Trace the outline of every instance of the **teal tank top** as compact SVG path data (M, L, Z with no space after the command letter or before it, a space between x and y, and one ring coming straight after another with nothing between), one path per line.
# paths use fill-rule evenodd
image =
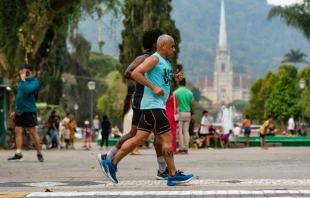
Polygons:
M165 95L161 96L156 96L150 87L144 86L144 90L143 97L141 103L141 108L142 110L153 109L166 109L166 102L169 96L170 91L170 87L171 81L173 77L173 72L172 67L169 61L163 58L162 58L160 54L156 52L151 56L157 56L159 59L158 64L152 69L146 73L145 74L145 78L153 84L163 89Z

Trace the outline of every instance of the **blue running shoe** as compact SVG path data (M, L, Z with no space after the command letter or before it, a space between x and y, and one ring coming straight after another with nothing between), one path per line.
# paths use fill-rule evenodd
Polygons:
M106 175L104 176L108 176L102 164L102 159L103 161L102 156L104 156L104 154L99 154L97 155L98 161L99 163L103 173Z
M102 162L101 162L105 172L106 172L107 175L110 180L115 183L118 183L118 179L116 177L116 166L112 164L112 160L110 159L106 160L102 160Z
M186 183L192 180L194 176L193 174L184 175L182 171L177 171L175 175L173 176L172 177L169 173L168 178L167 185L169 186L173 186Z
M156 180L168 180L168 176L169 172L167 166L165 170L165 171L161 173L160 173L159 169L156 177Z

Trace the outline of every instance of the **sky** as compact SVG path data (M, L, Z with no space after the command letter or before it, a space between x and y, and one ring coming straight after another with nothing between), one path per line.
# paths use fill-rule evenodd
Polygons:
M304 1L302 0L267 0L268 3L274 5L280 5L284 6L300 2Z

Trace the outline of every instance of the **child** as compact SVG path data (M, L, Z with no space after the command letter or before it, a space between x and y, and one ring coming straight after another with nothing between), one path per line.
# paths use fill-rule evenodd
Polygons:
M234 145L238 144L239 142L239 137L241 130L241 128L236 124L235 124L233 129L234 139Z
M229 136L234 132L231 130L229 130L229 133L225 134L222 136L223 148L228 148L229 146Z
M209 129L211 126L211 125L208 119L208 111L204 110L203 112L203 116L201 121L200 132L200 136L201 138L197 140L198 145L201 146L204 140L205 141L206 139L206 147L208 150L212 150L214 149L210 147L210 142Z
M83 148L90 149L91 147L91 143L92 131L89 125L89 121L86 120L84 123L84 126L83 131L85 135L84 145ZM89 147L87 147L87 142L89 145Z
M262 150L266 150L268 149L265 144L265 138L267 131L269 127L272 123L273 119L271 115L269 115L267 120L264 123L260 129L260 140L261 148Z

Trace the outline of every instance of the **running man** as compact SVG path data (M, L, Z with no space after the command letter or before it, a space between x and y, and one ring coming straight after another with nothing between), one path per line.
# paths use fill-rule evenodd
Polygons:
M180 171L177 171L175 166L172 147L172 136L169 121L166 116L165 109L166 102L170 92L170 86L171 80L180 81L183 77L181 72L177 72L174 77L171 65L167 59L171 58L175 51L175 46L174 39L168 35L163 35L158 38L157 45L157 52L148 58L132 72L132 78L144 86L144 92L141 104L142 114L139 121L137 134L132 138L126 141L121 147L119 151L111 161L111 159L103 160L102 163L103 169L111 181L118 184L118 180L116 176L116 167L121 160L123 158L127 155L135 148L145 142L152 131L160 136L162 143L162 152L168 167L169 172L167 185L172 186L189 182L194 176L193 174L185 175Z
M136 81L135 93L134 91L132 105L133 110L132 127L130 132L121 137L115 146L106 154L98 154L98 158L100 165L102 160L108 159L112 159L118 152L124 142L136 135L138 129L138 125L142 112L140 106L144 91L144 86L137 82ZM124 74L125 78L133 80L131 77L131 73L147 58L156 52L157 44L157 39L163 33L158 29L154 29L144 33L143 38L143 47L145 51L143 55L139 56L129 65ZM158 167L159 167L156 179L161 180L168 180L168 171L166 163L162 153L162 143L160 137L154 132L155 137L154 144L157 156Z

